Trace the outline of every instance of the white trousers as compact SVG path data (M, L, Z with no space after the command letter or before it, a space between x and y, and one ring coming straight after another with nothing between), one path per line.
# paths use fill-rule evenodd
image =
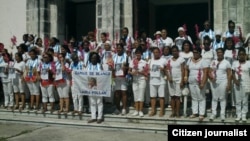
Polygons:
M103 115L103 97L93 96L89 96L90 103L91 115L91 119L96 119L96 118L98 119L102 119ZM98 112L98 116L97 118L96 112Z
M144 102L145 93L146 85L146 80L140 80L136 79L138 80L133 80L132 86L134 97L134 101L137 102Z
M236 101L236 111L237 117L242 118L246 118L246 117L248 110L248 101L249 93L245 92L244 87L243 89L242 85L238 86L234 85L234 89Z
M195 84L189 84L189 89L191 94L192 102L192 113L194 114L205 115L206 104L206 100L205 95L206 88L203 88L202 91L199 87L199 85Z
M216 116L217 112L217 107L219 101L220 103L220 107L221 111L220 112L220 116L224 116L225 118L226 102L226 91L227 81L222 81L224 82L216 83L211 83L212 97L212 115L215 116Z
M42 97L42 101L43 103L47 103L48 101L51 102L55 102L55 99L53 91L54 93L54 86L53 85L49 85L47 86L41 86Z
M40 95L40 93L39 86L40 86L38 81L36 82L28 82L26 83L28 87L30 94L31 95Z
M12 83L10 82L3 82L3 86L4 98L4 106L13 106L14 104L14 98L13 94Z
M71 86L72 94L73 103L74 107L74 111L78 111L83 112L83 103L84 105L83 101L84 103L83 99L83 95L79 95L75 93L74 88L75 87Z

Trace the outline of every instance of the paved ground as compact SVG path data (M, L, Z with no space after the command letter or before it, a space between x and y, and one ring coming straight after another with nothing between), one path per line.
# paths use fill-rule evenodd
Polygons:
M0 122L0 141L77 141L81 140L86 141L167 141L167 135L165 134L148 133L147 131L146 133L135 131L126 131L113 130L91 129L73 127L61 126L56 126L36 125L32 124L26 125L28 124L23 124L4 122Z

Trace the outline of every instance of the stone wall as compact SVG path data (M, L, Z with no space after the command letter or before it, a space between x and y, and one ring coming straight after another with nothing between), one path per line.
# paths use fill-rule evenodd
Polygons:
M0 42L4 43L6 49L7 48L11 53L12 49L12 44L10 40L13 36L14 35L16 36L17 40L17 44L20 44L22 41L22 36L25 32L26 34L26 0L1 0L0 3L0 18L1 16L0 25Z
M133 9L132 0L97 0L96 3L96 25L98 33L98 37L97 39L99 42L100 38L100 33L103 32L108 32L111 40L115 39L115 37L117 33L119 38L121 34L121 29L124 27L128 27L130 33L128 34L133 35Z
M243 34L245 37L247 33L250 33L250 20L249 22L250 16L250 0L217 0L215 1L214 2L214 24L215 30L219 29L223 32L227 30L228 28L228 22L229 20L233 20L236 24L236 26L240 26L242 28Z

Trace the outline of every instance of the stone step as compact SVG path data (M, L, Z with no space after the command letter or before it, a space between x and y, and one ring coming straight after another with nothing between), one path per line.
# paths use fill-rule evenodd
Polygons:
M119 115L105 114L104 112L104 120L108 122L131 123L139 123L155 125L169 124L173 123L172 124L193 123L197 124L198 122L200 125L198 118L191 118L182 116L179 118L169 118L170 112L166 112L164 116L160 117L157 115L151 117L147 114L144 115L144 117L132 116L132 113L129 113L123 116L124 115ZM27 117L38 118L36 117L43 118L57 119L70 120L89 120L92 114L88 114L84 113L80 116L76 114L74 115L70 112L67 114L62 113L60 114L59 115L57 111L52 112L54 113L47 112L43 114L41 110L37 111L33 110L32 111L26 110L26 109L21 112L20 113L17 109L13 111L0 108L0 114L3 115L10 115L14 117L21 117L19 118ZM221 123L220 118L215 119L213 123L209 121L209 116L207 116L202 123L210 123L212 124L217 122ZM235 122L235 117L229 116L231 117L226 117L226 122L234 124Z

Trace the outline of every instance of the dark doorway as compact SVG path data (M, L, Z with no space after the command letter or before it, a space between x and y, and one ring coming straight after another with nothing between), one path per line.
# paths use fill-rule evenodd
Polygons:
M168 30L168 36L169 36L174 39L178 36L178 32L177 31L178 27L183 26L185 23L187 27L187 34L190 35L194 42L197 38L196 39L195 28L195 24L197 24L199 28L199 31L203 30L203 24L205 20L209 20L210 19L212 29L213 27L213 0L208 0L204 2L200 3L192 3L190 0L189 3L177 4L172 3L170 4L158 4L155 1L155 5L148 0L138 0L135 6L134 10L134 14L138 14L134 18L134 30L138 30L140 31L145 30L148 34L148 36L152 38L154 33L158 30L162 30L160 29L165 28Z
M157 5L155 15L156 13L156 29L154 30L160 30L165 27L168 31L168 35L174 39L178 36L178 32L177 31L178 27L182 26L185 24L187 28L187 34L190 35L194 42L197 38L196 39L195 28L195 24L197 24L199 28L200 31L203 30L203 25L204 21L209 19L208 8L208 4L206 3L199 4L201 3L198 4L188 4L174 5L158 6Z
M82 36L88 35L86 34L90 31L94 31L96 27L96 18L95 20L96 14L96 3L95 1L81 2L75 2L69 1L67 2L66 15L66 36L68 40L73 36L74 37L78 40L82 40Z

